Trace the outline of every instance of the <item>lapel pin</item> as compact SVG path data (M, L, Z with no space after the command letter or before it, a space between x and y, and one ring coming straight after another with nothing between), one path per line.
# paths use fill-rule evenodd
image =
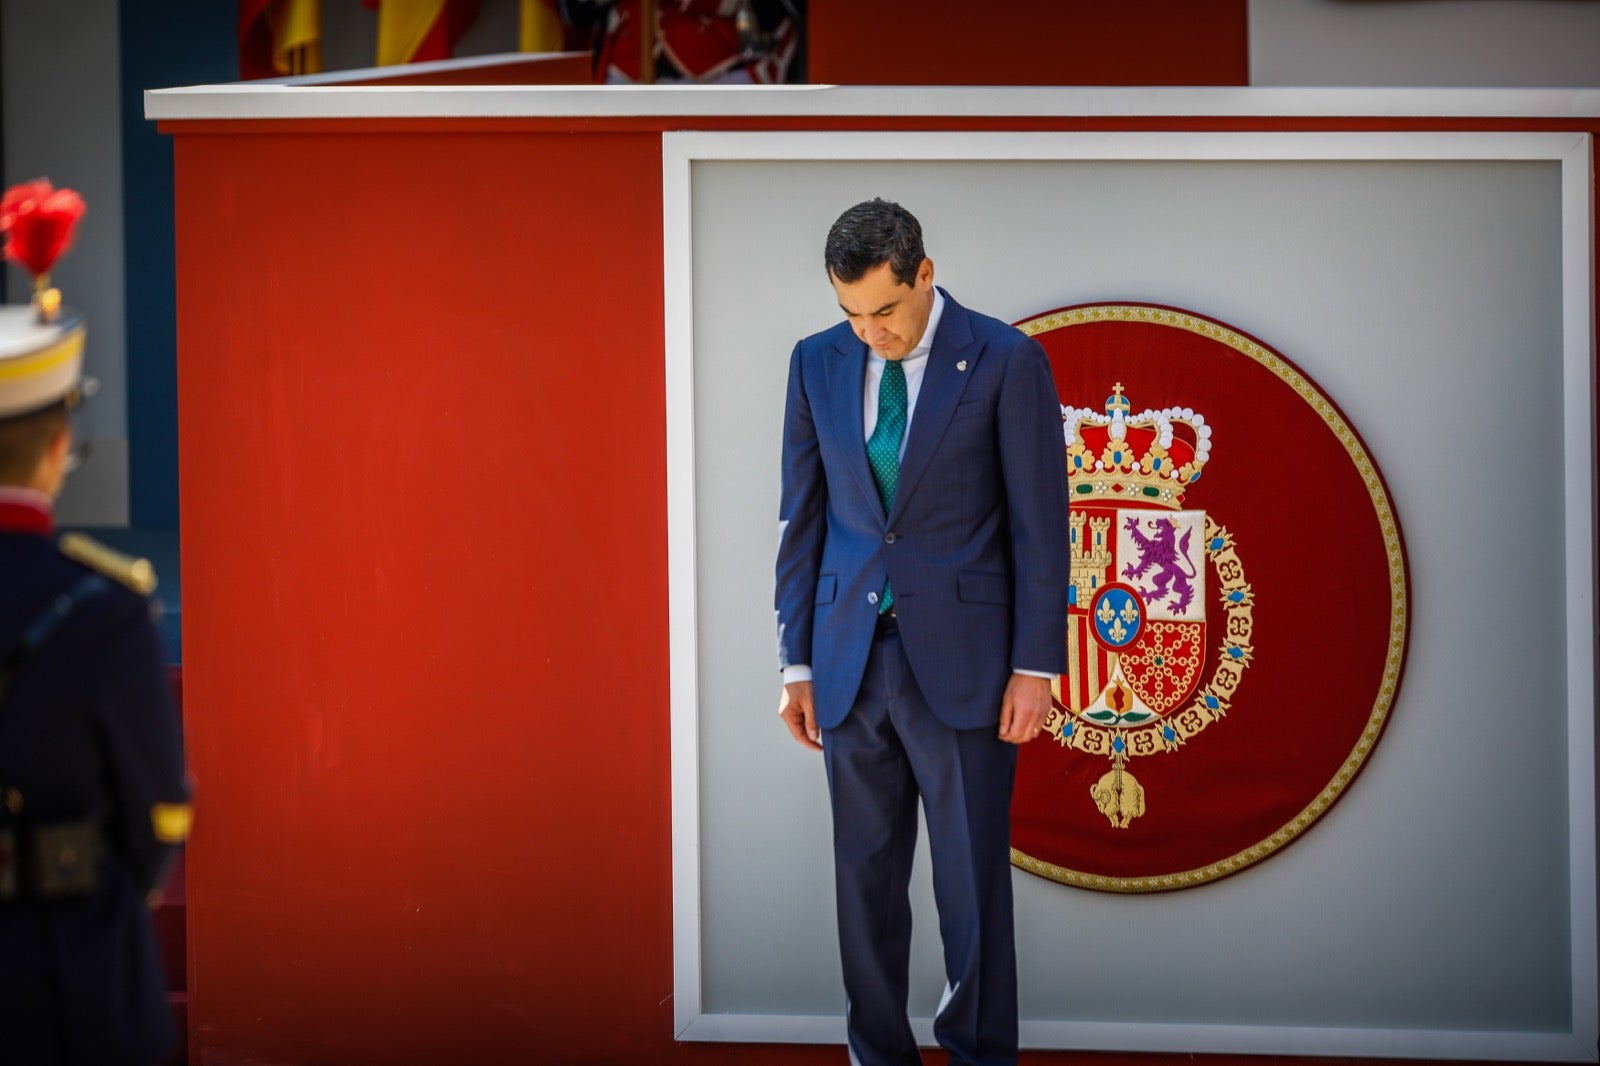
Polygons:
M967 368L967 360L961 360L956 365L957 372L964 372Z

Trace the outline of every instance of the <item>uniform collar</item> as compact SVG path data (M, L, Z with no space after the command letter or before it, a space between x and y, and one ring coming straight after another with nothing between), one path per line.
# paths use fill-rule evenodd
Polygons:
M28 488L0 485L0 533L18 533L48 535L53 531L54 525L52 500L44 494Z

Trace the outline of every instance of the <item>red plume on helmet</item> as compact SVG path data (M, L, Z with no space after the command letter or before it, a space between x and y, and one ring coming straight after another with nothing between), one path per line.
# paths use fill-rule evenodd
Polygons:
M35 300L42 318L52 320L59 303L59 295L50 290L48 276L53 265L71 244L77 223L85 211L84 201L76 191L69 189L54 189L48 180L41 179L12 186L0 200L0 233L5 236L4 258L17 261L35 277Z

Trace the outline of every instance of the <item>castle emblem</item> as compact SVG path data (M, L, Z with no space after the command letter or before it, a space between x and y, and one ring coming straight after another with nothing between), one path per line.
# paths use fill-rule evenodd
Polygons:
M1185 508L1185 498L1210 459L1212 430L1202 415L1186 407L1135 412L1119 381L1100 408L1062 406L1063 428L1069 468L1071 581L1068 636L1069 672L1057 686L1046 728L1060 746L1110 758L1112 768L1088 790L1095 804L1115 828L1126 828L1146 810L1145 790L1127 767L1133 757L1172 752L1223 715L1249 661L1252 597L1230 535L1202 510ZM1225 622L1216 670L1206 679L1209 609L1216 606Z

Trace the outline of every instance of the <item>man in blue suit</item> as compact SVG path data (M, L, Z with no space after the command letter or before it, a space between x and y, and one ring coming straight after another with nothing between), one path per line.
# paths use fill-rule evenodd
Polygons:
M947 981L933 1030L954 1063L988 1066L1016 1063L1017 1003L1009 850L1009 808L1018 746L1038 736L1051 701L1051 680L1064 670L1069 575L1067 478L1059 404L1047 358L1039 344L1003 322L969 311L936 286L918 221L898 204L875 200L847 209L828 232L824 261L846 322L800 341L792 354L786 405L776 595L779 654L785 682L780 714L799 743L823 752L832 802L838 920L851 1062L857 1066L915 1066L922 1061L907 1019L911 917L908 893L920 794L928 826Z

